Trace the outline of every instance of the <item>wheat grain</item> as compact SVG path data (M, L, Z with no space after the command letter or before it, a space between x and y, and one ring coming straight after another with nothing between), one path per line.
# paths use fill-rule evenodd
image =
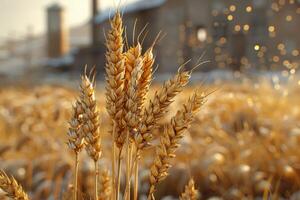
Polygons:
M68 133L67 133L69 138L67 143L69 148L71 149L77 154L82 150L84 142L83 137L84 136L80 134L80 127L82 123L82 119L83 109L81 104L80 101L77 100L73 108L71 120L69 122L69 128Z
M199 192L196 188L195 190L195 184L193 179L190 179L188 183L185 187L185 189L184 191L181 195L180 200L197 200L199 197Z
M146 97L149 91L150 83L152 79L152 74L153 70L152 68L155 60L153 54L152 50L153 51L152 47L148 49L143 56L144 63L143 64L143 72L139 81L138 94L139 98L140 97L137 102L138 107L141 108L142 108L146 99ZM140 111L141 113L141 110Z
M156 184L161 181L165 179L168 174L168 170L171 166L170 159L175 157L175 152L179 146L179 142L184 135L185 130L189 127L196 113L204 102L206 96L202 94L201 95L196 92L194 94L188 101L181 110L178 111L175 116L171 118L171 123L166 125L164 128L164 133L161 138L161 142L157 149L156 156L152 165L150 169L150 178L149 176L150 186L148 199L154 199L154 193Z
M123 53L123 48L124 44L123 39L123 31L124 31L122 19L119 11L117 11L114 17L110 22L111 26L111 29L107 35L106 42L107 51L106 56L106 83L107 81L106 90L106 107L109 114L115 125L114 126L116 130L113 131L114 139L116 143L119 148L124 144L124 137L122 137L122 126L121 122L123 109L124 97L124 89L125 67L125 59Z
M137 100L140 98L138 92L137 94L138 87L138 83L141 77L142 71L143 60L140 56L140 58L137 58L134 64L134 68L131 74L131 76L126 94L126 98L125 107L126 113L124 113L124 119L125 123L124 124L127 128L130 133L136 129L138 125L139 121L139 108L137 104Z
M28 196L24 191L21 185L18 184L16 180L12 177L9 177L4 171L0 170L0 187L6 194L6 196L16 200L29 200Z
M125 91L128 89L128 85L130 81L132 72L134 69L135 68L137 59L139 59L140 58L142 49L140 43L139 43L134 47L129 48L127 52L124 53L125 61L125 81L124 85Z

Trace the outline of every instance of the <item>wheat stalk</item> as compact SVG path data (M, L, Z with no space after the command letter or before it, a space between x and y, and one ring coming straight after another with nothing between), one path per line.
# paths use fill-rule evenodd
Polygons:
M5 193L6 191L6 196L13 199L18 200L29 200L28 196L24 191L21 185L18 184L16 180L12 177L9 177L4 171L0 170L0 187Z
M80 100L82 104L83 112L82 116L83 120L82 126L81 126L80 130L84 136L86 143L86 149L88 154L94 161L98 161L101 155L101 137L99 129L100 125L99 113L95 97L95 82L90 80L85 73L82 77L82 80L80 88L81 90Z
M199 197L199 192L196 188L195 190L195 184L193 179L190 179L188 183L185 187L185 189L183 193L182 193L180 198L178 199L183 200L197 200Z
M161 138L161 142L157 149L156 156L152 165L150 169L150 178L149 176L150 187L148 195L148 199L154 199L154 194L157 183L165 179L168 174L168 170L171 166L170 159L175 157L175 152L179 146L179 142L184 135L185 130L189 127L195 115L205 100L206 95L195 93L188 101L181 110L177 112L175 116L171 118L171 123L166 125L164 128L164 133Z
M74 200L77 200L78 180L79 159L78 159L80 151L81 151L84 145L84 140L80 130L82 124L82 120L83 108L81 102L77 100L74 106L73 107L73 111L71 119L69 123L68 138L68 147L74 151L75 155L75 159L74 188L73 192Z
M125 191L126 198L130 199L130 183L131 175L130 171L131 167L132 151L133 146L132 142L134 138L136 130L137 125L138 127L139 119L139 110L140 110L136 102L137 102L140 97L139 97L137 92L138 88L138 84L141 77L142 72L143 60L140 56L139 58L135 59L133 70L131 73L128 88L126 92L125 110L126 110L124 117L124 122L125 120L124 128L126 125L126 139L127 137L126 144L126 167L127 171L126 176L126 193Z
M81 96L80 94L80 100L82 104L83 112L82 116L83 120L80 130L84 136L86 143L86 149L89 156L93 159L95 167L95 199L98 199L98 161L101 155L101 137L99 129L100 123L99 117L99 113L96 102L95 97L95 83L93 77L92 82L89 77L85 74L80 78L82 79L80 87Z
M123 38L123 33L124 31L123 24L120 12L118 10L112 20L110 20L111 29L108 33L106 39L106 48L107 46L106 58L106 107L109 114L112 120L113 124L113 129L112 134L113 138L112 159L112 173L113 179L112 183L113 187L113 198L119 199L120 176L121 164L121 158L122 148L126 138L123 133L124 131L122 126L123 108L125 95L124 92L125 70L125 58L123 52L124 43ZM117 167L117 180L115 179L116 155L116 148L119 148Z

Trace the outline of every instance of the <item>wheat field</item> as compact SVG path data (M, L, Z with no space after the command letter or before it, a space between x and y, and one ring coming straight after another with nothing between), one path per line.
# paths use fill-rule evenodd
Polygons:
M6 87L0 89L0 176L1 198L26 199L38 200L43 199L150 199L208 199L212 200L225 199L290 199L295 200L300 199L299 183L300 163L300 125L299 86L295 80L275 87L267 81L212 84L188 84L193 71L186 71L182 65L176 74L162 85L151 84L154 63L153 48L145 49L138 42L124 52L123 23L118 11L111 21L111 30L106 34L107 58L106 69L106 83L96 82L94 68L86 67L78 81L78 89L56 86L44 85L32 87Z

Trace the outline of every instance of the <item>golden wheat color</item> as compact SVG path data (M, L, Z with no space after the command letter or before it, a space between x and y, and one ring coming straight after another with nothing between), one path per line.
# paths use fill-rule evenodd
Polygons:
M163 87L159 91L155 93L154 99L150 101L149 106L145 109L141 119L141 123L139 124L138 131L138 135L136 140L137 144L137 148L140 150L144 149L145 146L149 145L149 144L153 137L151 133L154 128L155 128L156 124L162 117L166 111L168 107L172 102L174 98L178 93L182 91L183 87L187 84L190 78L190 72L179 72L178 74L168 81L164 83Z
M91 79L84 73L81 78L82 79L80 87L80 100L82 104L83 112L82 116L83 120L82 126L81 126L80 130L84 136L86 143L86 148L88 155L92 158L94 162L95 172L95 177L94 181L95 187L95 199L98 199L98 161L101 155L102 150L101 149L101 143L100 124L99 113L95 97L95 85L94 76L91 81Z
M67 132L69 138L68 141L68 145L70 149L71 149L77 154L82 150L84 142L83 135L81 135L80 128L82 124L82 119L83 109L80 101L77 100L74 106L73 107L72 115L71 119L69 123L69 129L68 134Z
M107 35L106 42L107 49L106 58L106 83L107 81L106 90L106 108L112 119L114 124L114 128L113 132L116 145L120 148L124 143L125 137L122 133L122 128L121 121L123 109L124 97L124 91L125 65L125 58L123 54L123 49L124 45L123 40L123 24L120 13L118 11L111 21L111 29Z
M16 180L12 177L9 177L4 171L0 171L0 187L6 194L6 196L16 200L29 200L28 196L27 195L24 191L21 185L18 184Z
M175 157L175 152L179 146L181 140L184 135L185 130L188 128L193 119L195 115L203 104L204 103L205 95L195 92L194 94L188 101L184 106L182 110L178 111L175 116L171 119L171 123L166 125L164 129L164 133L161 138L161 142L157 149L157 153L153 163L150 170L150 175L149 179L150 183L150 187L148 197L148 199L155 199L154 196L155 188L157 183L165 179L168 174L168 171L171 166L170 159Z
M196 188L195 190L195 184L193 179L190 179L188 183L185 187L185 189L183 193L181 195L180 200L195 200L199 199L199 192Z
M82 134L80 130L82 125L82 116L84 111L82 105L82 104L78 99L73 107L72 115L71 119L69 123L68 138L68 143L69 148L73 150L75 154L75 159L74 182L74 186L73 195L75 200L77 200L77 198L78 178L79 158L79 154L82 149L84 145L84 139Z
M143 67L143 72L139 81L138 94L139 98L140 97L137 102L138 107L141 109L144 105L147 95L149 91L150 84L152 80L152 76L153 70L152 68L155 60L153 54L153 49L152 47L148 49L143 56L143 62L144 60ZM141 112L143 110L140 110L140 114Z
M86 149L89 156L96 162L98 161L101 155L101 145L100 124L99 113L95 97L95 83L88 78L86 74L82 75L82 80L80 88L81 91L80 98L81 103L83 111L82 118L83 123L80 129L81 133L84 137L86 142Z
M100 185L99 196L99 200L110 200L111 198L112 191L111 184L111 177L108 171L106 170L104 170L100 175Z
M125 111L124 115L125 121L124 127L125 126L129 127L127 128L130 133L131 134L138 125L139 121L139 108L137 102L139 98L138 93L138 82L141 78L143 61L142 58L137 58L134 64L134 68L131 74L131 76L126 94Z
M125 77L124 90L126 91L128 87L129 81L130 81L132 72L134 69L135 68L137 59L138 59L142 56L141 55L142 48L139 42L135 47L132 47L127 50L128 51L124 53L125 63Z
M132 199L137 200L139 195L138 191L139 179L139 166L145 147L149 145L153 138L152 132L158 128L158 121L163 118L169 106L188 83L192 72L179 69L178 73L164 84L154 95L153 99L146 103L152 77L154 60L153 51L154 43L143 55L142 46L139 42L124 52L123 25L121 15L118 10L110 23L111 29L106 36L106 44L107 48L106 57L106 108L112 123L112 143L111 147L112 155L111 177L109 171L103 171L99 178L99 160L102 154L100 127L100 117L95 94L95 73L93 69L87 76L86 69L81 77L80 94L73 108L71 117L69 121L68 140L67 145L75 154L75 166L73 192L72 199L78 200L78 183L79 155L85 146L88 155L94 162L94 200L119 200L122 193L122 199L128 200ZM159 136L161 142L156 147L156 155L149 171L150 186L148 195L148 199L154 199L154 194L157 184L165 178L171 165L170 159L175 157L175 152L185 131L189 126L201 106L204 102L205 96L196 92L164 128L164 134ZM28 198L22 188L13 178L9 178L5 173L0 172L0 186L11 198L28 200ZM195 194L194 183L190 182L181 198L195 199L197 195ZM134 180L132 197L131 195L131 184ZM125 184L121 187L123 180ZM97 186L100 180L100 187ZM65 200L68 197L64 195ZM125 163L125 167L121 166Z

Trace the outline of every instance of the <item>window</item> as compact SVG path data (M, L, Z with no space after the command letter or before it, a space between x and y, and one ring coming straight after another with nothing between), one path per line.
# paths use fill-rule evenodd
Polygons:
M197 40L202 43L206 41L207 39L207 31L205 27L203 26L199 26L197 29Z

